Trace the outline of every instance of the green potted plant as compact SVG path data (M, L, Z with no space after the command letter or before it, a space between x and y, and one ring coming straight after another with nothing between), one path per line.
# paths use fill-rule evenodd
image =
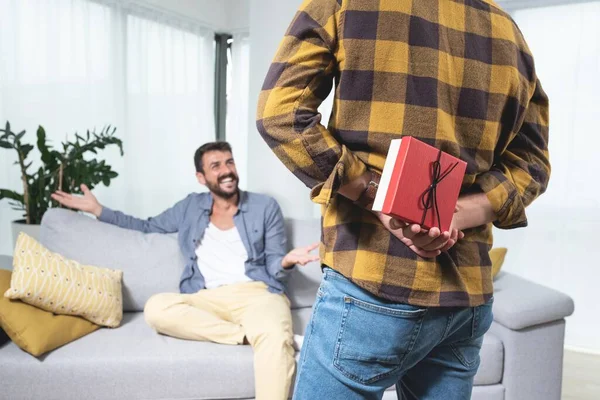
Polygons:
M35 162L28 161L34 146L23 142L25 131L14 133L7 121L5 129L0 129L0 148L17 151L17 159L15 164L19 166L22 189L22 193L6 189L0 189L0 200L7 199L13 208L23 212L24 219L12 222L14 242L22 230L34 238L38 238L39 225L45 212L50 208L58 204L49 197L54 191L59 190L71 193L80 193L79 184L84 183L91 189L100 183L109 186L112 179L119 175L104 160L100 161L88 155L95 154L109 146L114 145L118 147L122 157L123 153L122 141L114 136L116 128L107 127L98 133L88 131L84 137L76 133L74 140L61 143L61 149L57 150L47 143L46 132L42 126L38 127L36 144L41 158Z

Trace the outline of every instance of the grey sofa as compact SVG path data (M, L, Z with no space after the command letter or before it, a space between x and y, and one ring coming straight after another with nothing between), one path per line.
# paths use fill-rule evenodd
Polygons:
M0 347L0 399L33 399L251 399L254 395L252 352L249 346L230 346L180 340L157 334L146 325L142 312L145 301L154 293L177 291L182 262L174 236L133 232L98 222L86 216L55 208L44 216L40 241L51 250L85 263L124 270L124 319L121 327L114 329L102 329L37 359L22 351L12 341ZM565 295L504 272L495 283L494 324L485 338L482 350L482 363L476 378L473 399L546 400L560 399L565 319L573 310L572 300ZM308 322L321 273L317 263L296 270L290 281L290 298L292 302L295 333L302 334ZM288 221L290 245L305 245L319 239L320 233L318 220L305 221ZM396 399L395 391L387 391L384 399Z

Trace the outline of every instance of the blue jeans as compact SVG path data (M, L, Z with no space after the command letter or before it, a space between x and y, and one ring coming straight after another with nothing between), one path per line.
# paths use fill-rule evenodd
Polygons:
M474 378L480 363L479 354L484 334L492 323L492 300L484 305L472 308L425 308L385 301L360 288L332 269L325 268L310 322L307 328L298 368L294 400L324 400L381 399L386 388L396 384L399 399L470 399Z

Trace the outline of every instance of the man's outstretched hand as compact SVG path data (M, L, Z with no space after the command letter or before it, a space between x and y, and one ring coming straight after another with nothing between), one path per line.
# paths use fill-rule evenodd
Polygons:
M99 218L102 212L102 206L84 183L80 187L83 193L83 196L78 196L63 192L59 190L51 195L52 199L66 207L79 210L90 213Z
M311 262L317 261L320 259L319 255L311 254L312 251L318 248L319 243L314 243L314 244L304 247L295 248L288 253L283 259L281 264L284 269L289 269L298 264L303 266Z

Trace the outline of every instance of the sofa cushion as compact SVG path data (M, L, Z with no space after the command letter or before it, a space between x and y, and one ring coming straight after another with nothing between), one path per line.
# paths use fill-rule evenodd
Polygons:
M481 364L474 381L475 385L493 385L501 382L503 373L504 353L504 349L502 341L492 334L488 332L485 336L480 354L481 360Z
M310 319L312 312L312 307L297 309L292 311L293 328L294 334L305 335L305 331Z
M250 346L233 346L181 340L157 334L145 322L142 313L125 313L121 327L114 329L102 329L58 349L39 360L23 352L12 342L0 347L0 377L3 383L2 395L13 400L40 398L49 400L83 398L87 400L134 399L183 399L252 398L254 393L253 366L253 354ZM502 369L502 346L498 339L488 334L484 342L480 371L474 380L477 385L499 382ZM293 311L294 321L306 324L311 309ZM305 326L297 326L294 330L303 331Z
M248 398L254 395L253 354L251 346L234 346L181 340L157 334L146 324L142 313L125 313L121 327L114 329L102 329L50 353L41 361L26 354L11 342L0 348L0 379L3 383L1 398L14 399L64 399L83 398L87 400L100 399L193 399ZM310 314L310 308L293 313L295 322L304 324Z
M141 311L149 297L156 293L169 292L179 292L179 280L184 264L175 235L149 234L124 229L97 221L84 215L62 209L51 209L44 215L40 233L40 242L50 250L84 264L97 265L123 271L123 311Z
M311 307L315 300L316 294L321 281L322 274L321 265L318 261L302 266L297 266L294 271L290 276L288 282L288 294L293 308ZM314 243L319 242L321 238L321 227L320 220L316 219L302 220L286 219L286 231L288 240L289 248L302 247Z

